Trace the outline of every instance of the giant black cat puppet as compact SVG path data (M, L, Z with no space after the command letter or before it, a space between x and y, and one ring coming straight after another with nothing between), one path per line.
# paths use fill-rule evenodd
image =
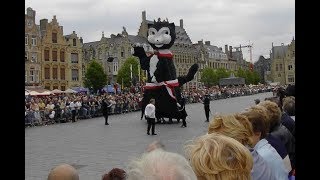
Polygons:
M158 119L163 117L177 119L181 119L186 118L187 114L185 110L183 101L181 94L180 87L184 84L192 80L198 69L198 64L193 64L190 68L188 74L185 76L176 77L176 71L173 59L173 55L169 48L173 45L176 38L174 23L170 23L168 21L161 21L159 17L158 21L148 25L148 41L151 46L155 50L154 54L148 57L142 47L136 46L133 47L133 55L139 58L141 69L148 71L148 79L146 84L144 87L144 92L142 106L142 110L146 106L151 98L155 98L156 116Z

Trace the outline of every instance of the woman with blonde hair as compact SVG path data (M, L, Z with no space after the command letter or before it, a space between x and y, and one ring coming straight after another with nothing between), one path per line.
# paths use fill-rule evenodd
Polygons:
M186 155L189 160L192 167L198 179L199 180L246 180L251 179L250 173L253 166L253 159L248 149L236 140L232 138L216 133L213 133L205 135L199 137L187 145L186 146Z
M276 179L274 173L272 169L264 159L253 149L254 145L253 139L254 135L253 128L251 123L246 116L238 114L233 114L229 115L220 115L215 117L210 123L208 129L208 134L214 133L218 133L232 138L236 140L246 147L250 151L253 158L253 168L251 174L252 179L256 180L259 179L263 180L268 179Z

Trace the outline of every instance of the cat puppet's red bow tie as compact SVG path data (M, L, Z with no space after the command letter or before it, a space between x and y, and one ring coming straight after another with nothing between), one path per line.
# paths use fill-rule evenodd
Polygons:
M155 55L157 55L159 59L160 58L166 58L172 60L173 59L173 55L170 51L170 53L160 53L159 51L155 51L154 54Z

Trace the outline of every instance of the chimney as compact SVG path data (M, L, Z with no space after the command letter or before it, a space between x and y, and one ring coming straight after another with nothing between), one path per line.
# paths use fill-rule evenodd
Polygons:
M273 41L272 43L272 48L273 46Z
M200 45L204 44L203 43L202 39L201 41L198 41L199 46Z
M73 31L73 34L75 34L75 31Z
M225 54L228 54L228 45L225 45Z
M183 28L183 19L180 19L180 27Z
M57 22L56 15L54 15L52 21L55 25Z
M30 7L28 7L27 10L27 16L32 17L33 20L35 20L35 16L36 12Z
M229 46L229 52L230 50L229 54L230 52L230 57L232 57L232 46Z
M81 36L80 39L80 43L83 44L83 40Z
M46 30L47 25L48 23L48 19L41 19L40 22L40 29L41 31Z
M146 21L146 11L142 11L142 20L143 22Z
M210 41L205 41L205 45L211 46L210 45Z

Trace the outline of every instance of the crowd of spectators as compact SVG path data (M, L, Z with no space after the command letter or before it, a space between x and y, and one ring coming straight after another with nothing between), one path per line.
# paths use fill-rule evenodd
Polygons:
M89 119L102 116L101 104L103 99L107 98L112 105L109 114L119 114L132 112L141 110L142 92L142 86L138 86L125 89L121 92L115 93L108 93L90 94L86 93L66 94L54 94L46 96L25 96L25 121L26 127L40 125L45 125L57 123L62 123L71 121L72 112L71 114L70 102L75 102L76 116L77 120L84 119ZM189 89L183 91L183 94L186 99L186 103L199 103L206 94L210 95L210 99L214 100L250 95L258 93L269 92L278 87L265 86L267 85L262 85L250 86L245 86L239 87L235 86L229 87L220 87L216 86L209 88Z
M185 154L180 154L167 151L165 145L158 141L153 142L147 146L145 152L140 156L129 160L127 167L118 167L106 172L102 177L102 180L156 180L160 179L181 180L223 180L227 179L248 180L276 179L283 180L287 179L290 180L295 179L295 136L294 132L295 128L295 96L284 96L284 97L276 96L264 99L252 106L247 108L240 112L221 115L219 114L215 115L209 123L207 132L185 143L183 147ZM79 176L75 174L75 170L65 165L61 165L65 168L58 167L53 169L49 174L48 179L52 180L53 174L64 175L65 180L79 180Z

